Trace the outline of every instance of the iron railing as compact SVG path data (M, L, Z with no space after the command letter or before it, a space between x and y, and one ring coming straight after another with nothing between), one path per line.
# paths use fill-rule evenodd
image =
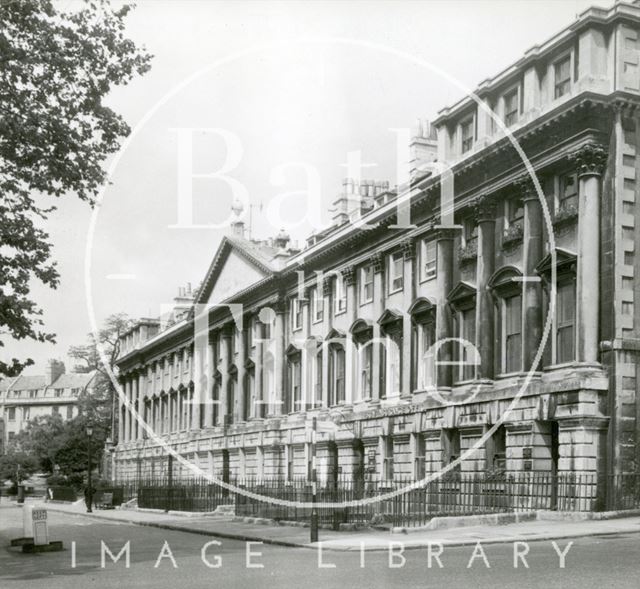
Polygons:
M543 510L552 510L577 512L640 509L640 474L634 473L605 477L592 474L537 472L503 473L456 473L447 474L428 483L407 477L388 480L367 476L354 478L334 477L317 484L317 507L320 523L337 528L342 523L365 525L378 523L404 527L424 525L434 517ZM209 512L222 505L234 505L235 515L266 518L282 521L310 521L311 509L299 504L312 502L312 483L304 478L259 478L229 479L231 485L258 496L252 497L226 489L205 479L179 479L155 478L121 483L123 502L137 496L138 507L184 511ZM324 507L329 503L357 502L354 506ZM269 499L285 500L291 504L282 505Z

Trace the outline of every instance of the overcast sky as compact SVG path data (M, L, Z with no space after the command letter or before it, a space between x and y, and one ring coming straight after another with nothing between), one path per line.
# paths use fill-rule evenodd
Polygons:
M241 162L230 174L245 187L254 208L253 233L256 238L274 235L284 223L295 224L306 216L318 222L302 196L288 200L283 219L272 224L265 218L266 207L278 194L306 189L306 177L301 166L286 168L281 186L274 169L296 161L317 170L321 187L321 209L326 211L339 191L348 151L361 150L364 162L375 165L364 170L362 177L395 182L396 137L392 129L413 127L418 117L433 119L439 110L464 95L446 76L471 89L517 60L527 49L555 34L591 5L608 6L613 2L593 0L434 2L275 3L140 1L129 19L129 36L155 55L151 72L114 93L108 101L133 127L192 74L202 73L161 105L137 133L119 161L99 212L91 254L91 283L97 322L113 312L127 312L131 317L156 316L174 297L179 285L200 283L223 235L222 230L169 228L177 223L177 134L172 128L222 128L238 138L243 150ZM91 209L71 196L62 199L48 226L62 280L56 292L34 284L33 295L43 309L47 328L58 335L57 345L7 341L4 356L31 356L37 363L28 373L42 373L47 358L65 358L70 345L83 343L90 328L84 276L85 253ZM193 182L194 224L218 223L227 217L232 199L230 190L220 181L199 178ZM210 173L220 168L226 153L223 139L197 131L193 145L194 172ZM307 221L289 229L293 237L302 240L312 229ZM433 69L416 64L425 60Z

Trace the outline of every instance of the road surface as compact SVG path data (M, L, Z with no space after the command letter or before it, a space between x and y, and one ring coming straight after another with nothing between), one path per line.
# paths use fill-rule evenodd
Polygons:
M585 589L611 587L637 589L640 585L640 534L576 539L565 555L565 568L560 568L560 552L567 550L568 541L560 539L555 547L548 541L518 545L500 544L456 548L432 546L430 568L428 548L402 551L400 545L391 546L393 552L332 552L255 544L121 523L114 523L49 512L49 525L52 539L64 540L65 552L29 555L7 547L11 538L21 536L22 512L18 507L2 507L0 511L0 588L4 589L135 588L172 589L180 587L199 588L328 588L361 587L368 589L395 587L423 589L473 587L496 589L500 587ZM129 568L124 551L117 562L113 562L102 543L116 556L129 542ZM518 567L514 567L514 551L527 552L523 560L516 557ZM75 563L71 543L75 541Z

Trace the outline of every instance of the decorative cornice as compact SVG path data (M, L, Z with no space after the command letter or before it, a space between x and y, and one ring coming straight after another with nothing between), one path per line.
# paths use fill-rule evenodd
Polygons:
M607 161L607 151L602 145L590 143L584 146L575 152L569 155L569 160L576 165L576 169L578 176L591 175L602 175Z

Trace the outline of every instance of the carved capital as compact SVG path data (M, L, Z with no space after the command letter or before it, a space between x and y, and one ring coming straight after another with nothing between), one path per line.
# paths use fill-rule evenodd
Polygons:
M371 260L373 267L374 273L379 273L383 271L384 267L384 257L381 253L377 252L371 256Z
M330 296L332 291L332 286L333 276L328 276L324 278L323 283L323 296L326 297Z
M515 180L514 185L515 189L521 196L523 200L537 199L538 197L537 191L535 186L531 177L527 172Z
M355 284L356 280L356 272L354 266L348 266L342 270L342 274L346 286L351 286Z
M459 235L462 230L462 226L458 225L435 225L433 229L433 238L437 241L451 241L455 239Z
M474 213L475 217L478 222L487 221L495 221L496 213L496 201L494 197L486 194L482 194L475 199L474 206Z
M404 259L407 260L415 259L416 253L416 249L415 244L413 239L405 239L401 244L401 248L403 255Z
M607 151L602 145L596 144L587 144L575 152L569 155L569 160L575 164L578 176L591 175L602 175L607 161Z
M273 302L271 306L276 313L278 314L282 314L286 313L287 309L287 301L283 298L278 298Z

